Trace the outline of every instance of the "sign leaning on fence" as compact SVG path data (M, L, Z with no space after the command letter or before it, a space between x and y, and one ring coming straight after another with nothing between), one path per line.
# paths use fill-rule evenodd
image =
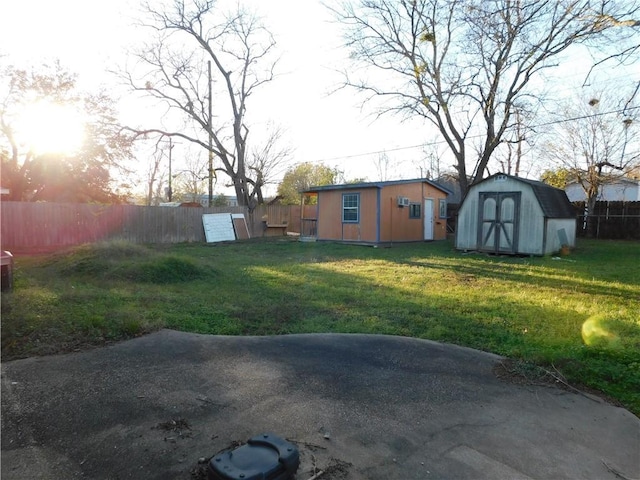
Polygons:
M233 213L231 214L233 225L235 230L236 238L240 240L245 239L249 239L251 237L246 220L244 214Z
M203 214L202 218L206 241L210 243L226 241L234 241L239 238L248 238L249 234L244 215L242 214L219 213L217 214Z

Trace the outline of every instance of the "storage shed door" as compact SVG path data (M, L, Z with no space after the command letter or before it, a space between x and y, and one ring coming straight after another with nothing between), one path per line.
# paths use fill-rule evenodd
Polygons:
M496 253L516 253L518 241L518 228L520 204L520 192L480 192L479 199L478 245L480 250Z

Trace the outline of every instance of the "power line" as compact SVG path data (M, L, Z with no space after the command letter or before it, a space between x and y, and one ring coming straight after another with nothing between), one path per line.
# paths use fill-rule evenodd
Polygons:
M579 120L598 117L613 114L618 114L640 109L640 105L636 107L631 107L624 109L615 110L611 111L579 116L565 119L560 119L539 124L528 128L535 128L553 125L563 123Z
M308 163L321 163L375 155L385 154L386 153L440 145L446 143L446 140L435 140L437 141L428 142L415 145L399 147L369 152L333 157L305 161ZM606 112L602 112L574 117L549 121L530 126L527 128L532 129L560 124L580 120L599 117L607 115L623 113L640 109L640 106L616 110ZM469 139L483 138L484 134L479 134L466 137Z

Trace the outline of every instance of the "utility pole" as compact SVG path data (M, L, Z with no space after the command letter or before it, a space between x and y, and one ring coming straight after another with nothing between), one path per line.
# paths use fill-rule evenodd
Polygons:
M515 171L514 173L516 177L519 177L520 171L520 167L522 156L522 143L524 139L524 135L521 130L522 128L522 124L520 112L519 108L516 112L516 123L517 145L516 156Z
M168 201L171 202L172 200L172 150L174 146L172 143L172 139L173 138L169 137L169 151L168 155L169 161L169 170L168 191Z
M209 149L209 157L208 155L209 162L208 167L209 173L208 182L209 180L208 191L208 206L212 208L213 202L213 150L212 117L212 98L211 59L208 62L208 119Z

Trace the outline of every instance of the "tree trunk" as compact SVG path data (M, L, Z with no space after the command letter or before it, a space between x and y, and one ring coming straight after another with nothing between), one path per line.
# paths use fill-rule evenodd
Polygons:
M595 210L597 199L597 192L593 193L591 191L587 201L587 225L586 236L589 238L598 238L598 219L595 215Z

